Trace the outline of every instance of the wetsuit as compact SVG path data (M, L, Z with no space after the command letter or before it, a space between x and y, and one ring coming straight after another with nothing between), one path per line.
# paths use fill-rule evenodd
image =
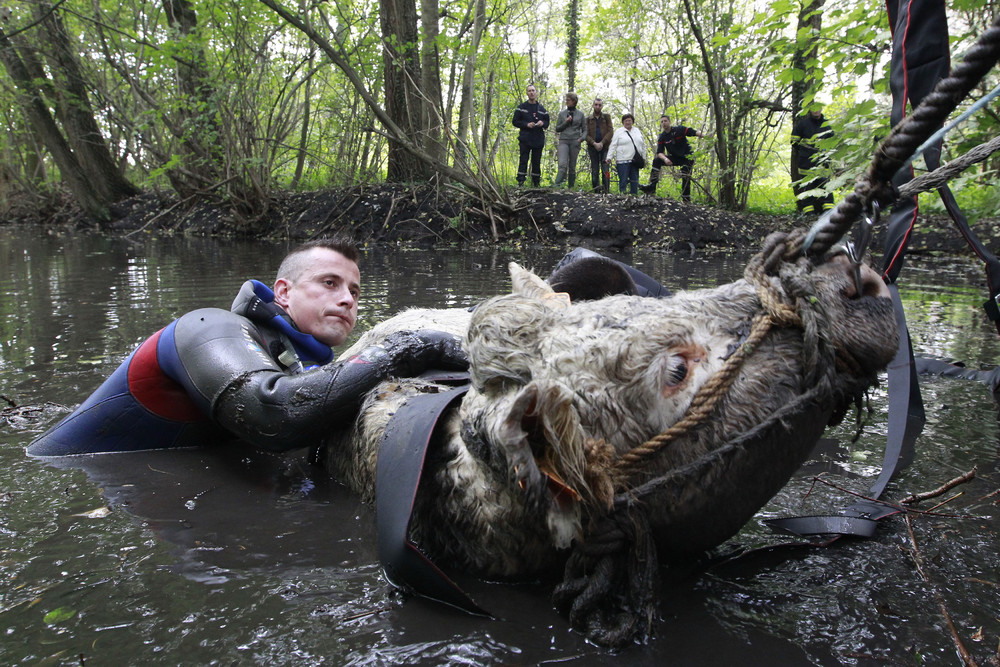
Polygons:
M456 337L437 331L401 332L347 360L332 364L333 350L311 336L298 331L286 313L274 303L272 290L259 281L246 281L230 311L208 307L185 314L143 342L95 392L72 413L29 445L28 453L39 457L197 446L235 437L269 450L282 451L321 444L326 430L353 417L361 397L385 378L414 376L431 366L449 369L465 369L467 362Z

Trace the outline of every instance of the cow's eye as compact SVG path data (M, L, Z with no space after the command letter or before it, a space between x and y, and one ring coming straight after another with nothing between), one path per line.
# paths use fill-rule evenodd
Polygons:
M691 376L695 369L704 357L704 349L699 346L692 344L673 349L672 354L660 358L660 367L659 376L661 395L666 398L671 396L682 390L690 381Z
M665 382L668 386L675 386L684 381L688 374L688 365L686 361L683 357L674 357L673 361L668 370Z

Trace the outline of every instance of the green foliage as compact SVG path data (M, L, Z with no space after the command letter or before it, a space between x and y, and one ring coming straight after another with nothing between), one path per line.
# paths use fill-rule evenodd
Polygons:
M767 0L749 5L732 0L690 0L691 21L682 0L620 0L562 5L490 0L474 70L470 162L506 183L513 183L517 157L516 130L509 121L528 81L540 86L542 102L555 114L568 84L564 64L575 63L580 107L587 112L592 98L601 95L614 119L631 110L650 143L656 137L658 115L666 109L678 123L701 129L707 137L692 141L696 151L695 190L717 200L725 180L734 184L737 205L780 212L794 206L788 181L789 101L793 84L806 88L805 104L822 101L837 136L821 145L833 159L832 188L847 190L868 163L877 141L887 132L889 33L885 11L861 0L826 0L819 10L820 31L799 26L799 0ZM56 8L79 47L99 126L130 179L142 185L222 198L250 209L274 188L314 189L381 179L386 169L386 140L359 90L308 39L261 3L232 0L191 0L195 23L170 25L160 0L67 0ZM336 3L290 4L336 46L360 77L362 87L380 102L385 98L384 61L377 3L343 0ZM56 184L60 176L24 119L7 71L0 70L5 126L0 145L5 178L13 187L38 189ZM471 47L475 0L442 1L436 42L445 124L457 128L461 83ZM953 183L959 201L979 216L997 208L1000 198L994 183L1000 160L994 157ZM958 55L992 19L990 6L972 0L950 2L953 50ZM1000 132L1000 115L986 111L947 138L946 154L957 156ZM16 3L6 33L30 25L32 0ZM551 135L543 162L543 183L550 182L555 169ZM981 95L998 82L995 73L975 94ZM695 36L695 28L706 38L705 60Z

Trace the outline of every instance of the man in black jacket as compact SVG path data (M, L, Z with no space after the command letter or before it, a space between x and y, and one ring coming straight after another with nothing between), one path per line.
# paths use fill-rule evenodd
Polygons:
M528 99L515 109L512 120L513 125L519 128L519 163L517 177L518 186L523 186L527 177L529 158L530 157L532 183L536 187L540 186L540 168L542 151L545 141L545 130L549 125L549 114L543 105L537 100L538 94L534 85L529 84L526 89Z
M639 187L642 191L651 194L655 193L660 176L660 170L665 166L679 166L681 171L682 187L681 197L684 202L691 202L691 174L694 161L690 157L692 149L686 137L704 137L701 132L685 126L672 126L670 117L664 114L660 117L661 131L657 144L656 155L652 163L651 175L649 184Z
M792 147L793 159L799 171L799 176L806 176L810 170L825 169L829 164L828 158L816 146L817 140L832 137L834 133L826 123L822 110L817 106L795 122L792 134ZM797 197L797 206L799 211L803 211L811 207L816 214L821 214L824 210L833 207L833 194L828 192L817 196ZM795 188L796 194L810 190L824 189L830 181L826 175L817 175L813 178L798 183Z

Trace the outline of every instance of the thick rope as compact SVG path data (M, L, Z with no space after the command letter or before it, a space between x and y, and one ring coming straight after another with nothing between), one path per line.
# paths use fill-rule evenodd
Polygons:
M949 115L1000 59L1000 15L965 55L961 63L953 68L949 76L938 82L934 89L913 111L898 124L880 145L865 175L858 179L855 188L832 212L829 218L817 224L811 232L807 250L811 256L822 256L845 235L864 210L874 201L884 208L889 206L897 199L891 183L896 172L906 163L922 144L940 128Z
M796 229L790 234L773 234L768 238L762 251L750 261L745 272L746 279L755 286L761 303L761 311L753 318L748 337L726 361L721 369L698 390L683 418L660 433L622 455L616 463L615 477L619 480L619 488L646 466L647 462L670 443L708 419L721 399L725 397L746 360L758 349L758 345L775 326L803 328L803 359L805 374L803 385L810 386L818 380L817 372L833 359L832 351L821 352L825 343L821 332L825 327L825 318L808 277L812 267L800 254L804 232Z

